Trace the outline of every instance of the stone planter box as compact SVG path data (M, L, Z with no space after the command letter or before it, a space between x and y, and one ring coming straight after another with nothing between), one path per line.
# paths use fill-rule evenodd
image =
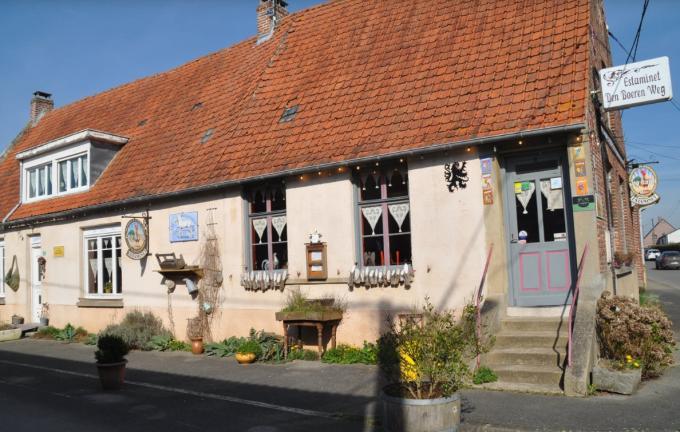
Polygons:
M0 331L0 342L20 339L22 334L22 330L19 328L14 328L16 329L12 329Z
M336 311L325 311L321 312L275 312L276 320L281 321L326 321L341 320L343 315L342 316L342 312Z
M634 393L641 381L641 369L637 369L615 370L607 367L607 364L601 361L593 368L592 375L592 384L599 390L615 393L630 395Z

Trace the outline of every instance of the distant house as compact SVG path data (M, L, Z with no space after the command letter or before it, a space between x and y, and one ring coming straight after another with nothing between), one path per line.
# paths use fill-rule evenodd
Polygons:
M670 232L659 237L659 238L656 244L663 245L672 244L676 244L680 243L680 229L677 229L677 230Z
M668 244L666 243L661 243L663 237L677 230L676 228L663 218L658 218L657 222L646 234L643 239L643 245L645 248L653 246L659 244Z
M342 342L357 344L378 337L388 317L410 310L428 297L436 307L459 308L476 296L485 266L489 264L483 296L509 321L503 352L496 356L501 381L529 376L526 389L559 391L565 355L563 314L569 309L581 266L583 298L596 298L603 288L635 298L643 278L640 256L625 272L612 266L614 252L640 252L638 209L630 206L620 113L602 109L598 70L612 64L602 0L412 1L338 0L290 14L283 0L261 0L257 9L257 36L163 73L141 79L56 109L50 93L35 92L29 122L0 160L0 246L5 270L20 269L21 280L16 292L0 283L0 317L20 315L37 322L44 302L49 303L50 323L60 327L70 322L95 332L137 308L154 312L182 339L187 319L200 315L213 339L247 334L250 328L284 332L275 315L292 289L300 289L312 297L343 296L349 307L336 336ZM172 272L162 268L155 254L173 255L196 267Z

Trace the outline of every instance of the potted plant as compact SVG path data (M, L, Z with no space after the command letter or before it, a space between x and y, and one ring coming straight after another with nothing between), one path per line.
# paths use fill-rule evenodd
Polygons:
M48 303L43 303L41 307L40 318L40 326L41 326L45 327L49 325L49 307Z
M203 334L203 328L202 321L200 317L196 317L188 319L187 330L187 335L191 342L191 349L192 353L197 355L204 353Z
M112 292L112 282L110 281L108 282L106 282L104 286L104 293L109 294L113 293Z
M127 361L125 357L129 352L129 347L125 341L120 336L114 335L105 335L99 337L97 343L98 350L95 353L96 362L101 385L104 390L117 390L121 388L123 384Z
M255 362L257 358L261 356L262 351L260 345L257 340L252 339L248 339L239 346L235 355L236 360L240 364L249 364Z
M284 308L275 314L277 321L298 320L313 320L326 321L341 320L347 305L342 300L330 297L321 299L309 299L303 292L298 289L289 291Z
M625 253L621 251L617 251L615 252L614 253L613 260L613 264L616 269L620 269L624 264L626 259L626 253Z
M380 398L383 406L383 426L386 431L416 431L421 432L458 430L460 422L460 403L459 388L469 380L471 374L468 366L476 351L478 343L475 331L475 318L474 307L466 307L460 320L456 319L452 311L437 311L426 298L422 322L408 320L397 325L391 324L389 330L379 338L378 360L379 365L389 384L383 390Z

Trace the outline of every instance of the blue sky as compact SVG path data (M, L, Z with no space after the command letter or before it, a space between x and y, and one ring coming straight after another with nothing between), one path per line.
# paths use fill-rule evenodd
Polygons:
M36 89L53 93L56 105L60 106L133 80L172 68L195 58L231 45L254 34L256 0L96 0L1 0L0 5L0 148L4 148L27 122L30 97ZM655 166L660 177L659 193L662 197L661 203L643 212L643 228L649 230L651 217L663 216L680 228L680 152L676 151L680 109L667 102L624 110L623 116L629 158L662 161ZM638 61L664 55L670 56L678 104L680 108L680 14L680 7L675 0L652 0L645 20L637 56ZM610 29L627 48L631 45L639 19L643 0L605 0L607 19ZM293 12L322 2L317 0L289 0L289 9ZM627 54L612 42L615 64L623 63Z

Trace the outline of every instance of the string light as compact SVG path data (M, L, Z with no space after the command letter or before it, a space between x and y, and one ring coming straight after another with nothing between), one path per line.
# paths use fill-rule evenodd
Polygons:
M467 152L470 152L471 151L471 147L468 146L466 149Z
M524 143L523 142L522 140L519 140L518 143L520 146Z
M356 166L356 170L360 170L360 166Z

